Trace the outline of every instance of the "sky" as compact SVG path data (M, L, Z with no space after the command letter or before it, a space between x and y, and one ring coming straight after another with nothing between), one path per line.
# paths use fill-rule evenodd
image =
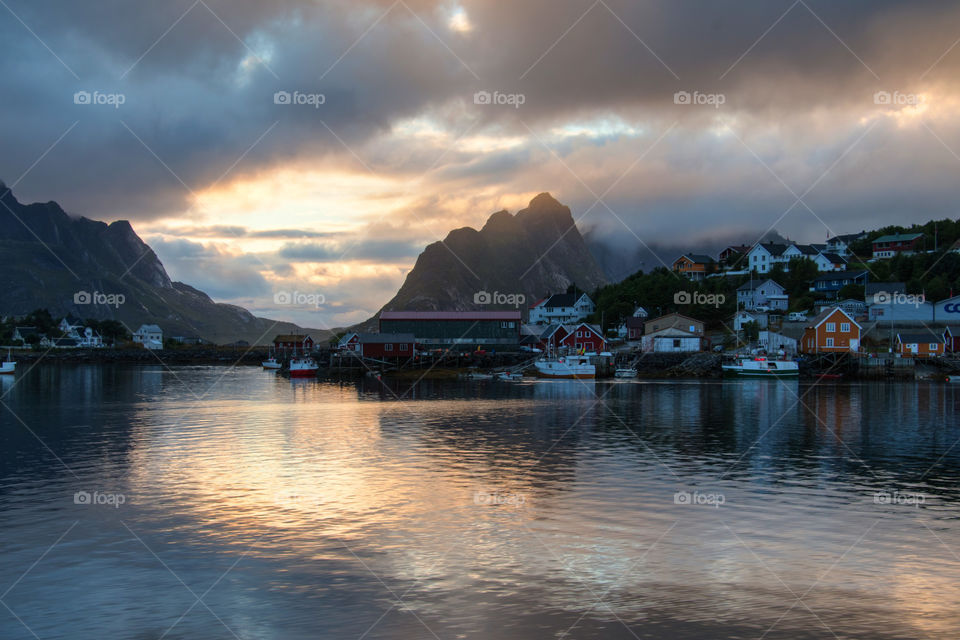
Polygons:
M0 99L0 177L23 202L57 200L69 213L105 221L127 219L157 253L172 277L259 314L312 327L343 326L368 318L395 293L423 247L461 225L478 227L496 210L518 211L536 194L546 190L571 208L578 225L618 251L649 244L690 244L723 238L749 243L773 228L791 239L810 242L867 228L957 216L960 163L960 5L951 2L693 0L364 0L313 2L302 0L101 0L86 4L63 0L1 0L2 92Z

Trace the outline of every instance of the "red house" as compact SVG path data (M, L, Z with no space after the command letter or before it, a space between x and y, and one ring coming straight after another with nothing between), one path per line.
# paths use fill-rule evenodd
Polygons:
M357 351L359 346L359 333L353 332L345 334L338 342L337 347L340 350Z
M540 340L539 347L545 351L556 351L561 345L563 340L567 337L569 332L567 328L560 324L553 324L548 326L540 336Z
M310 335L281 334L276 336L273 341L274 348L279 351L288 351L307 352L314 351L315 343Z
M954 353L960 353L960 326L947 326L944 331L943 335L946 351Z
M360 333L358 338L356 351L363 357L382 359L397 358L409 358L415 355L415 335L407 333Z
M569 330L567 336L562 339L560 343L572 350L578 351L583 350L587 352L601 352L605 350L605 341L600 331L599 327L585 323L581 323Z
M642 339L643 335L645 319L640 317L628 317L626 321L627 336L626 337L628 341L637 341Z
M917 250L924 236L922 233L914 233L910 234L895 234L885 235L877 238L872 242L873 258L878 259L882 259L891 258L900 253L911 254Z

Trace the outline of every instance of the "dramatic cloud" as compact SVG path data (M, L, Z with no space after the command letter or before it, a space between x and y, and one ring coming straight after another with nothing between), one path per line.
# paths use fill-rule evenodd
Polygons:
M528 0L507 6L494 0L423 0L339 2L213 0L155 3L103 0L92 3L7 1L0 27L5 57L4 99L0 104L0 176L25 200L58 200L68 211L100 219L126 218L164 244L157 251L176 276L225 299L239 300L244 276L256 290L319 278L335 289L338 276L369 295L353 311L376 309L400 282L418 249L459 225L478 225L497 208L519 209L530 195L546 190L571 206L582 227L628 250L651 243L699 242L729 236L749 240L773 227L796 239L821 240L829 233L957 215L957 172L960 168L960 97L955 80L960 70L960 6L939 2L849 1L718 2ZM178 237L217 250L200 258L174 242Z

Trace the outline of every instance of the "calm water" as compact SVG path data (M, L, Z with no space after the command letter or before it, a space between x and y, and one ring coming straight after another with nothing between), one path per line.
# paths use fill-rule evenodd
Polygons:
M796 381L433 383L415 387L286 380L256 369L42 366L3 383L0 434L0 638L140 639L461 638L960 638L960 386L870 383L813 387Z

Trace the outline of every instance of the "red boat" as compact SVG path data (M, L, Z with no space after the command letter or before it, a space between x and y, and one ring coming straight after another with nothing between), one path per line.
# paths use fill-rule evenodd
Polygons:
M316 377L319 368L315 360L309 357L292 358L289 367L290 378L301 378Z

